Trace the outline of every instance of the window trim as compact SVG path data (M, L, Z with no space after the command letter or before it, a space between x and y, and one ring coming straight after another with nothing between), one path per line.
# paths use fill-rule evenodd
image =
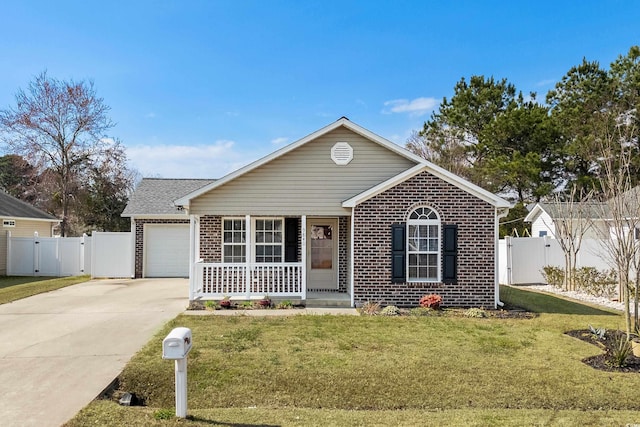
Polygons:
M442 281L442 224L441 219L437 211L431 207L426 205L422 205L414 208L410 213L406 222L406 281L409 283L436 283ZM411 226L419 226L424 225L428 226L433 225L437 226L437 230L435 235L437 239L436 247L436 251L428 251L412 250L410 244L412 237L410 233ZM436 254L436 277L410 277L410 257L415 254L419 255L424 254L429 255ZM416 211L428 209L436 215L436 219L411 219L411 217Z
M265 264L283 263L285 256L285 240L284 217L252 217L252 227L251 231L253 235L252 236L252 262L256 263ZM281 240L279 245L272 242L266 244L257 242L257 221L261 221L263 220L276 221L280 221L281 226L280 230L281 236ZM280 246L280 261L270 262L260 261L259 263L257 260L257 246Z
M246 221L244 217L222 217L221 230L221 262L226 263L246 263L246 258L247 232ZM243 238L244 242L240 243L226 243L224 234L228 230L225 230L225 221L235 221L239 220L244 224L244 229L242 230L244 239ZM244 261L231 261L229 262L225 261L225 247L241 246L241 245L245 247ZM230 230L228 231L234 232L234 230Z
M283 263L285 258L285 241L286 237L285 224L285 217L251 217L251 227L247 227L247 221L246 217L222 217L221 232L221 262L225 263L242 264L247 263L247 255L249 255L249 262L263 264L272 264ZM282 238L279 244L280 248L280 261L273 262L257 261L257 246L278 246L278 243L266 243L268 244L257 243L257 221L261 220L280 221L281 227L280 231ZM226 243L224 237L225 231L225 221L235 221L240 220L244 225L243 235L244 239L243 243ZM225 262L225 247L238 246L245 246L244 261L239 261ZM249 237L247 234L248 230L251 234Z

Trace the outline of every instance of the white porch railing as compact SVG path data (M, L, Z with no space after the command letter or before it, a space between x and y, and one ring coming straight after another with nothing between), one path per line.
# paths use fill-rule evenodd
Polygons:
M306 298L306 288L302 263L210 263L196 262L194 270L194 276L192 283L191 299L203 298L208 299L217 299L225 297L242 297L248 299L267 295L273 297L297 297Z

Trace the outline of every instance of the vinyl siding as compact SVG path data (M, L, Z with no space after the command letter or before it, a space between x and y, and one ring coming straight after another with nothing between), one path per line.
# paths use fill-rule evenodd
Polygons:
M9 217L0 217L0 275L6 275L7 243L7 231L11 232L12 237L32 237L37 230L40 237L52 237L51 230L52 226L52 222L44 221L38 221ZM1 221L5 219L13 219L17 222L15 227L3 227Z
M341 127L267 163L191 201L190 213L197 214L230 215L315 215L319 216L340 215L348 215L351 211L342 207L342 202L414 166L415 162L399 155L345 128ZM348 165L338 166L331 159L331 149L335 143L340 141L349 143L353 149L353 159Z

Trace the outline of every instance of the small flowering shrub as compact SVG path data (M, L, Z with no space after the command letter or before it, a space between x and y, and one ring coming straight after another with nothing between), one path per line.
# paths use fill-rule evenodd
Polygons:
M464 316L470 318L483 318L487 317L487 314L485 310L478 308L469 308L464 312Z
M424 308L436 309L440 308L440 306L442 302L442 298L440 295L434 294L430 294L422 297L419 302L419 305Z
M401 313L398 307L391 305L384 307L381 312L381 315L388 316L397 316Z

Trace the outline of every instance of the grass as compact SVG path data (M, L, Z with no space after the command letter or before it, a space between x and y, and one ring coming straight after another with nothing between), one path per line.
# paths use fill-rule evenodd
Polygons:
M90 276L86 276L76 276L60 278L38 277L8 276L0 276L0 304L7 303L38 294L51 291L90 280Z
M193 416L187 425L495 425L621 425L640 422L640 403L635 397L640 385L640 375L596 371L581 362L582 358L599 353L597 348L563 334L568 329L585 329L589 323L610 329L617 328L622 322L620 315L549 296L515 289L503 298L507 302L530 306L550 305L534 319L476 319L441 317L400 317L300 316L270 318L208 316L204 317L180 316L171 322L132 359L121 375L122 389L146 398L147 408L123 408L110 401L96 401L83 410L67 425L186 425L178 420L155 420L154 411L173 407L173 363L160 358L161 340L174 326L186 326L193 330L194 346L188 360L189 414Z

